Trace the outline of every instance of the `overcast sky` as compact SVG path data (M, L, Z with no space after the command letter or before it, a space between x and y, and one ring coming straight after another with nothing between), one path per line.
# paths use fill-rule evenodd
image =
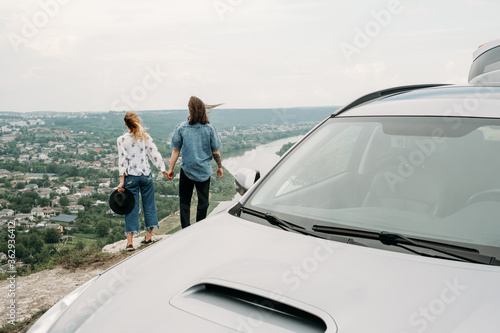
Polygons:
M0 8L0 111L87 111L185 109L190 95L198 96L208 104L225 103L224 108L261 108L342 105L363 94L397 85L425 83L466 83L473 52L480 44L500 37L500 0L488 0L218 0L1 0Z

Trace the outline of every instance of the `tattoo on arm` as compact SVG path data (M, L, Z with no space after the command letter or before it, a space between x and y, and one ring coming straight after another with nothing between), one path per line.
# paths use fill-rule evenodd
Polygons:
M218 154L214 153L213 156L214 159L217 164L218 168L222 168L221 158L220 154L216 153Z

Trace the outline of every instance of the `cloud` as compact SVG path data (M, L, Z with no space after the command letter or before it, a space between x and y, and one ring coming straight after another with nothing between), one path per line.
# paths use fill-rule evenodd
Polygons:
M372 63L361 63L350 66L345 67L345 74L347 75L368 74L377 74L386 71L386 64L383 62L376 62Z

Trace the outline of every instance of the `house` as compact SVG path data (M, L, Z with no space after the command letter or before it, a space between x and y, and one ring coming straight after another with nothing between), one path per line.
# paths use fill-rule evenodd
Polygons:
M55 216L56 216L56 211L50 207L46 207L42 209L44 210L43 211L44 217L49 218Z
M9 170L4 169L0 169L0 178L10 178L11 176L11 172L7 171Z
M19 226L26 228L33 228L37 225L35 223L24 220L20 220L18 223Z
M61 234L62 236L63 230L63 226L59 224L53 223L47 223L45 227L48 228L57 229Z
M52 207L53 210L57 215L63 212L63 208L59 207Z
M46 221L43 221L38 223L34 226L37 228L45 228L45 227L47 223Z
M15 224L17 220L16 217L12 216L1 216L0 219L0 226L2 226L8 224Z
M78 192L77 194L73 194L67 195L67 197L70 203L74 204L78 201L81 196Z
M22 177L24 174L24 173L17 171L15 171L11 173L11 176L14 178Z
M96 192L95 191L93 187L85 187L80 190L81 195L84 196L89 196Z
M49 199L52 191L52 189L48 188L41 188L35 191L39 194L39 195L41 198L45 198Z
M31 214L36 217L43 217L44 215L44 209L41 207L35 207L31 209Z
M57 194L61 195L65 195L70 193L70 189L69 188L65 186L62 186L60 187L55 190Z
M5 207L10 204L10 202L4 199L0 199L0 208L3 207Z
M100 187L102 188L98 188L97 191L98 194L109 194L113 192L114 190L112 188L106 187Z
M30 155L28 154L20 154L18 158L19 163L24 163L29 162L30 158Z
M78 214L79 211L84 211L85 209L83 205L70 205L69 207L68 205L68 210L73 214Z
M4 209L0 211L0 216L13 216L15 212L13 211L15 210L9 209Z
M36 184L27 184L25 187L26 190L34 190L38 189L38 185Z
M32 221L34 219L33 215L29 214L25 214L19 213L20 214L16 214L15 217L20 221Z

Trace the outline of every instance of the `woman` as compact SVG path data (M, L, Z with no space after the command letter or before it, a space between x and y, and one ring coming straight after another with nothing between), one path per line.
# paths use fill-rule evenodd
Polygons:
M166 178L167 174L165 169L165 165L159 152L151 137L147 134L140 118L136 113L130 111L125 114L124 121L128 131L118 138L117 142L119 158L119 165L120 183L117 191L122 192L126 189L130 190L133 194L135 199L135 205L132 211L125 215L125 231L127 238L127 244L126 249L131 251L134 250L133 241L133 234L139 232L139 192L142 199L142 205L146 229L146 234L145 239L140 243L147 244L152 243L152 231L154 227L158 227L158 221L156 208L153 178L148 159L152 162L154 166L161 170Z
M212 156L218 167L216 174L220 180L223 175L220 152L221 146L221 142L215 127L211 125L208 119L206 110L220 105L210 105L206 106L199 98L192 96L189 101L188 106L190 114L187 121L180 123L174 131L171 142L172 152L169 170L167 174L168 179L174 178L174 167L182 149L182 156L179 189L181 226L186 229L190 224L190 210L193 188L196 187L198 198L196 221L198 222L206 217L209 204L209 196L210 178L212 170L211 165Z

